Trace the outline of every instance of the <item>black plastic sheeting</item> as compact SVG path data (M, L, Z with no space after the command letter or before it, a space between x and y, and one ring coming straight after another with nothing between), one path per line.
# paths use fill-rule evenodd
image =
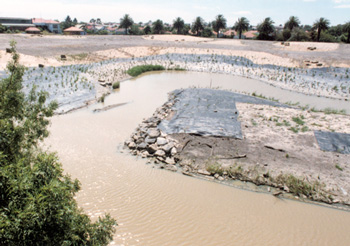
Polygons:
M169 120L163 120L158 126L159 129L168 134L181 133L197 134L203 136L216 136L237 138L242 139L241 123L237 120L238 116L238 111L236 107L236 102L240 102L285 107L289 107L279 103L227 91L210 89L191 89L177 90L171 92L175 97L175 103L172 109L176 114Z
M328 151L336 152L344 154L350 154L350 134L332 132L314 131L315 136L317 140L319 146L321 150Z

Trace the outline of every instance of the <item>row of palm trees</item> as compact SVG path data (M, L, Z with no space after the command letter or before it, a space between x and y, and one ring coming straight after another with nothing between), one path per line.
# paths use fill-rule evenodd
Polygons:
M216 16L215 20L208 24L207 25L200 16L196 17L194 21L191 26L191 31L199 37L205 29L209 27L213 29L217 33L217 37L219 37L219 32L222 30L227 28L227 19L222 15L220 14ZM259 32L258 39L267 40L271 39L271 36L275 31L274 21L269 17L266 17L262 22L258 24L257 31ZM317 31L316 40L320 42L321 32L330 29L330 23L328 19L322 17L315 21L312 27L313 30ZM242 38L242 33L249 30L250 24L248 18L242 17L237 20L232 28L234 30L238 33L239 40ZM300 27L300 22L299 18L295 16L291 16L284 25L284 29L291 32L296 29ZM183 34L183 30L187 27L184 21L181 17L177 17L173 22L173 27L177 34ZM120 27L125 28L127 34L128 29L132 26L134 22L130 16L127 14L122 18L120 20ZM153 33L158 34L162 33L164 26L162 20L158 20L153 23ZM347 33L347 41L349 44L350 34L350 21L343 25L343 31Z

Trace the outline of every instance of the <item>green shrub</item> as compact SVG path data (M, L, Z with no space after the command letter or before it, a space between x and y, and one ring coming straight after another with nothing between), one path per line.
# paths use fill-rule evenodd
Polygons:
M135 77L143 73L151 71L158 71L165 70L165 68L163 66L159 65L142 65L140 66L136 66L128 70L127 72L130 76Z
M113 89L117 89L120 88L120 82L116 82L114 83L113 83L112 87Z
M24 68L18 62L19 56L15 48L15 42L11 42L12 60L8 65L9 77L0 80L0 207L0 245L106 245L112 240L112 236L115 229L116 221L108 215L99 218L93 223L78 205L74 198L80 188L79 180L73 180L69 175L65 174L55 154L46 152L40 149L40 143L49 133L47 129L49 122L48 117L52 116L57 107L57 103L46 104L47 92L36 92L33 88L27 96L21 91Z

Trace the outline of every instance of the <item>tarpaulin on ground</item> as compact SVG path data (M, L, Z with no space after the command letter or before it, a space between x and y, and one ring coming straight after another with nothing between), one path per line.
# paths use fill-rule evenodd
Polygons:
M204 136L217 136L230 137L242 139L241 123L237 120L238 116L238 111L236 107L236 102L240 102L258 104L262 104L276 106L285 106L285 105L258 98L253 97L227 91L210 89L197 89L192 88L188 89L175 90L171 93L175 96L175 103L172 109L175 114L170 120L163 120L158 126L159 129L168 134L181 133L185 133L196 134Z
M319 146L321 150L327 151L338 152L344 154L350 154L350 134L332 132L316 131L314 133L317 140Z

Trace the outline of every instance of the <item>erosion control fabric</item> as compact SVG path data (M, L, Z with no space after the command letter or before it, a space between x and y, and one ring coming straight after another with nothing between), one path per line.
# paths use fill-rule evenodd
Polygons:
M163 120L158 126L159 129L168 134L181 133L197 134L203 136L213 136L230 137L242 139L241 123L237 120L238 116L238 111L236 107L236 102L240 102L275 106L279 106L283 107L284 105L262 99L222 90L206 89L194 89L190 89L180 90L176 90L170 93L175 97L175 103L172 109L174 112L174 116L169 120Z
M350 154L350 134L331 132L315 131L314 133L317 140L319 146L322 150L327 151L338 152L344 154Z

